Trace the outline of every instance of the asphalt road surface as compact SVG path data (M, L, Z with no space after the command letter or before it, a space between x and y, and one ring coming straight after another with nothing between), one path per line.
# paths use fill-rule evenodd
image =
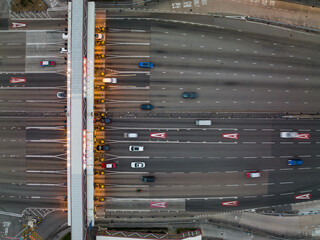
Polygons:
M248 31L252 31L252 24L238 21L235 26L230 27L230 20L217 20L219 27L194 26L189 24L180 24L176 22L163 22L165 16L151 15L138 17L108 13L106 24L108 28L105 41L106 65L109 71L116 73L119 85L115 86L110 86L107 98L107 110L112 111L136 111L141 103L150 102L155 106L155 111L226 111L271 112L297 112L314 113L319 111L319 86L316 79L319 74L319 48L317 43L310 40L307 34L293 38L285 38L283 33L276 32L270 36L274 28L260 25L260 28L265 28L266 34L249 34ZM156 66L152 69L142 69L137 66L140 61L151 61ZM198 92L198 99L184 99L180 96L184 92ZM150 89L147 96L139 95L139 91L144 88Z
M312 193L312 200L319 197L317 175L320 168L318 161L320 155L318 150L319 140L319 121L315 120L253 119L212 119L212 126L195 126L195 119L178 118L174 119L113 119L112 123L106 126L106 132L97 131L96 136L105 136L106 144L110 145L111 150L101 154L107 161L116 163L116 169L107 169L104 176L96 175L96 183L106 183L105 189L97 189L95 193L113 198L137 198L141 198L142 204L141 209L147 207L144 199L181 199L186 200L186 211L224 210L221 206L221 199L238 199L241 203L240 208L261 207L272 205L296 202L293 196L305 193ZM310 139L285 139L280 137L281 131L291 131L310 135ZM248 179L245 175L246 171L261 171L261 177L256 179ZM300 159L305 162L300 166L288 166L288 159ZM155 176L155 183L142 183L140 178L147 175ZM129 152L129 145L144 146L144 152ZM142 162L146 164L145 168L137 169L131 168L131 162ZM138 133L138 138L132 139L124 138L124 133ZM101 170L100 162L96 162L96 169ZM108 202L108 208L113 209L112 205ZM165 138L150 137L155 136L165 136ZM136 192L140 188L144 192Z

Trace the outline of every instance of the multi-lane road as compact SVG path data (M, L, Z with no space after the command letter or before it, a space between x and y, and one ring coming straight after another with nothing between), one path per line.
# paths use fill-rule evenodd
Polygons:
M108 28L105 41L106 45L106 67L118 73L118 81L122 87L111 86L112 91L108 94L112 100L107 107L112 111L131 110L132 104L150 100L155 105L156 110L179 111L194 111L198 110L217 111L257 111L280 112L318 112L320 107L317 103L319 99L317 79L320 63L318 59L319 49L315 40L311 41L306 34L303 42L299 32L289 40L269 26L259 26L269 33L274 32L274 35L249 34L251 25L245 22L235 23L234 29L222 28L231 23L227 20L218 22L216 28L210 28L203 26L195 26L173 22L164 22L165 15L153 20L152 16L131 17L124 14L119 16L108 13L106 24ZM200 95L196 101L186 101L180 98L183 91L196 91ZM138 61L152 61L155 65L154 69L138 69ZM152 89L145 94L144 88Z
M319 97L317 79L319 62L317 56L319 52L315 37L297 33L279 32L272 27L264 26L266 34L254 34L252 25L245 22L237 22L231 25L229 20L218 20L209 28L205 18L202 25L194 26L186 23L170 22L170 14L164 22L165 16L143 14L138 16L108 12L107 18L102 13L96 14L99 22L106 18L107 31L104 35L105 46L96 46L96 54L105 54L104 62L100 57L96 64L100 71L114 74L109 76L117 77L118 84L105 84L105 90L96 90L96 101L104 99L105 103L96 104L97 113L106 111L107 117L112 118L112 124L105 124L105 130L96 132L97 140L104 140L111 150L98 152L99 157L116 164L116 169L106 169L105 175L95 175L95 183L105 184L105 188L96 188L96 195L107 197L104 210L109 211L134 210L139 211L160 210L149 206L154 201L166 202L166 207L162 206L163 211L193 212L198 211L226 211L271 206L299 202L294 196L306 194L315 200L320 197L316 177L319 170L319 119L285 119L280 116L295 113L313 114L319 111ZM220 112L233 114L238 112L255 113L255 117L247 119L240 115L234 119L220 118ZM280 132L297 132L311 137L307 139L285 139L280 137ZM212 126L195 126L195 119L212 119ZM244 173L255 170L261 172L261 178L248 179ZM144 69L137 66L140 61L154 62L154 69ZM197 92L198 99L182 99L182 92ZM149 103L155 106L152 111L143 113L139 105ZM301 159L304 163L300 166L288 166L288 159ZM222 201L237 201L238 207L222 207ZM140 169L131 169L131 162L144 162L146 166ZM130 145L143 146L144 152L129 152ZM140 176L155 176L155 182L143 183ZM138 133L138 138L132 139L124 138L124 133ZM162 132L166 138L154 138L149 135ZM96 77L96 86L103 86L102 77ZM270 113L274 118L267 119L260 113ZM100 162L96 161L95 168L101 170ZM205 115L216 111L216 117ZM103 125L98 122L96 130ZM200 16L196 21L201 22Z

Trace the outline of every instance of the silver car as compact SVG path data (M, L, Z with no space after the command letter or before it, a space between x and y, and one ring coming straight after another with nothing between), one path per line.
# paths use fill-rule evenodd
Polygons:
M144 168L145 166L145 162L131 162L131 168Z
M296 132L280 132L280 137L283 138L296 138L298 135L298 133Z

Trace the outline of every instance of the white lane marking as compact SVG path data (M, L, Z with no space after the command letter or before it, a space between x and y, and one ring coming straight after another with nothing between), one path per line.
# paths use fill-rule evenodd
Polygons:
M275 156L262 156L262 158L275 158Z
M245 159L254 159L258 158L253 156L251 157L242 157Z
M310 170L312 168L310 167L306 167L302 168L297 168L300 170Z
M230 156L232 157L224 157L227 159L237 159L239 157L234 157Z
M305 191L300 191L300 193L308 193L313 191L311 190L303 190Z
M280 182L280 184L293 184L293 182Z
M262 142L262 144L275 144L275 142Z
M256 144L256 142L243 142L243 144Z
M280 129L280 131L292 131L292 129Z
M298 131L312 131L309 129L298 129Z
M263 169L265 170L261 170L264 171L275 171L275 169Z
M259 196L257 196L246 196L243 198L255 198Z
M7 56L7 58L21 58L21 56Z
M265 183L261 184L265 186L266 185L274 185L276 183Z
M290 192L288 193L284 193L280 194L281 196L286 195L290 195L294 194L294 192Z
M279 169L285 171L289 170L293 170L293 168L281 168L283 169Z
M280 144L293 144L293 142L280 142Z
M298 144L311 144L311 142L298 142Z
M258 129L242 129L245 131L256 131Z
M261 197L269 197L276 196L271 194L269 195L264 195Z
M21 45L21 43L7 43L7 45Z
M244 186L256 186L258 184L244 184Z
M275 131L275 129L262 129L262 131Z
M235 187L240 185L238 184L232 184L234 185L230 184L232 185L225 185L228 187Z
M280 156L280 158L292 158L294 156Z
M299 155L299 157L303 158L310 157L312 156L310 155Z
M239 171L225 171L225 173L237 173Z

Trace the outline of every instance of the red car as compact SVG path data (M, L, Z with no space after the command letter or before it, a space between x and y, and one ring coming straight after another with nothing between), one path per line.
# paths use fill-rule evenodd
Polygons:
M102 163L101 166L103 168L110 168L111 169L116 167L116 164L114 163Z
M40 63L41 67L46 67L47 66L52 67L56 65L55 61L51 61L45 60L47 61L41 61Z
M249 178L259 178L261 175L259 171L249 171L251 172L246 172L246 177Z

